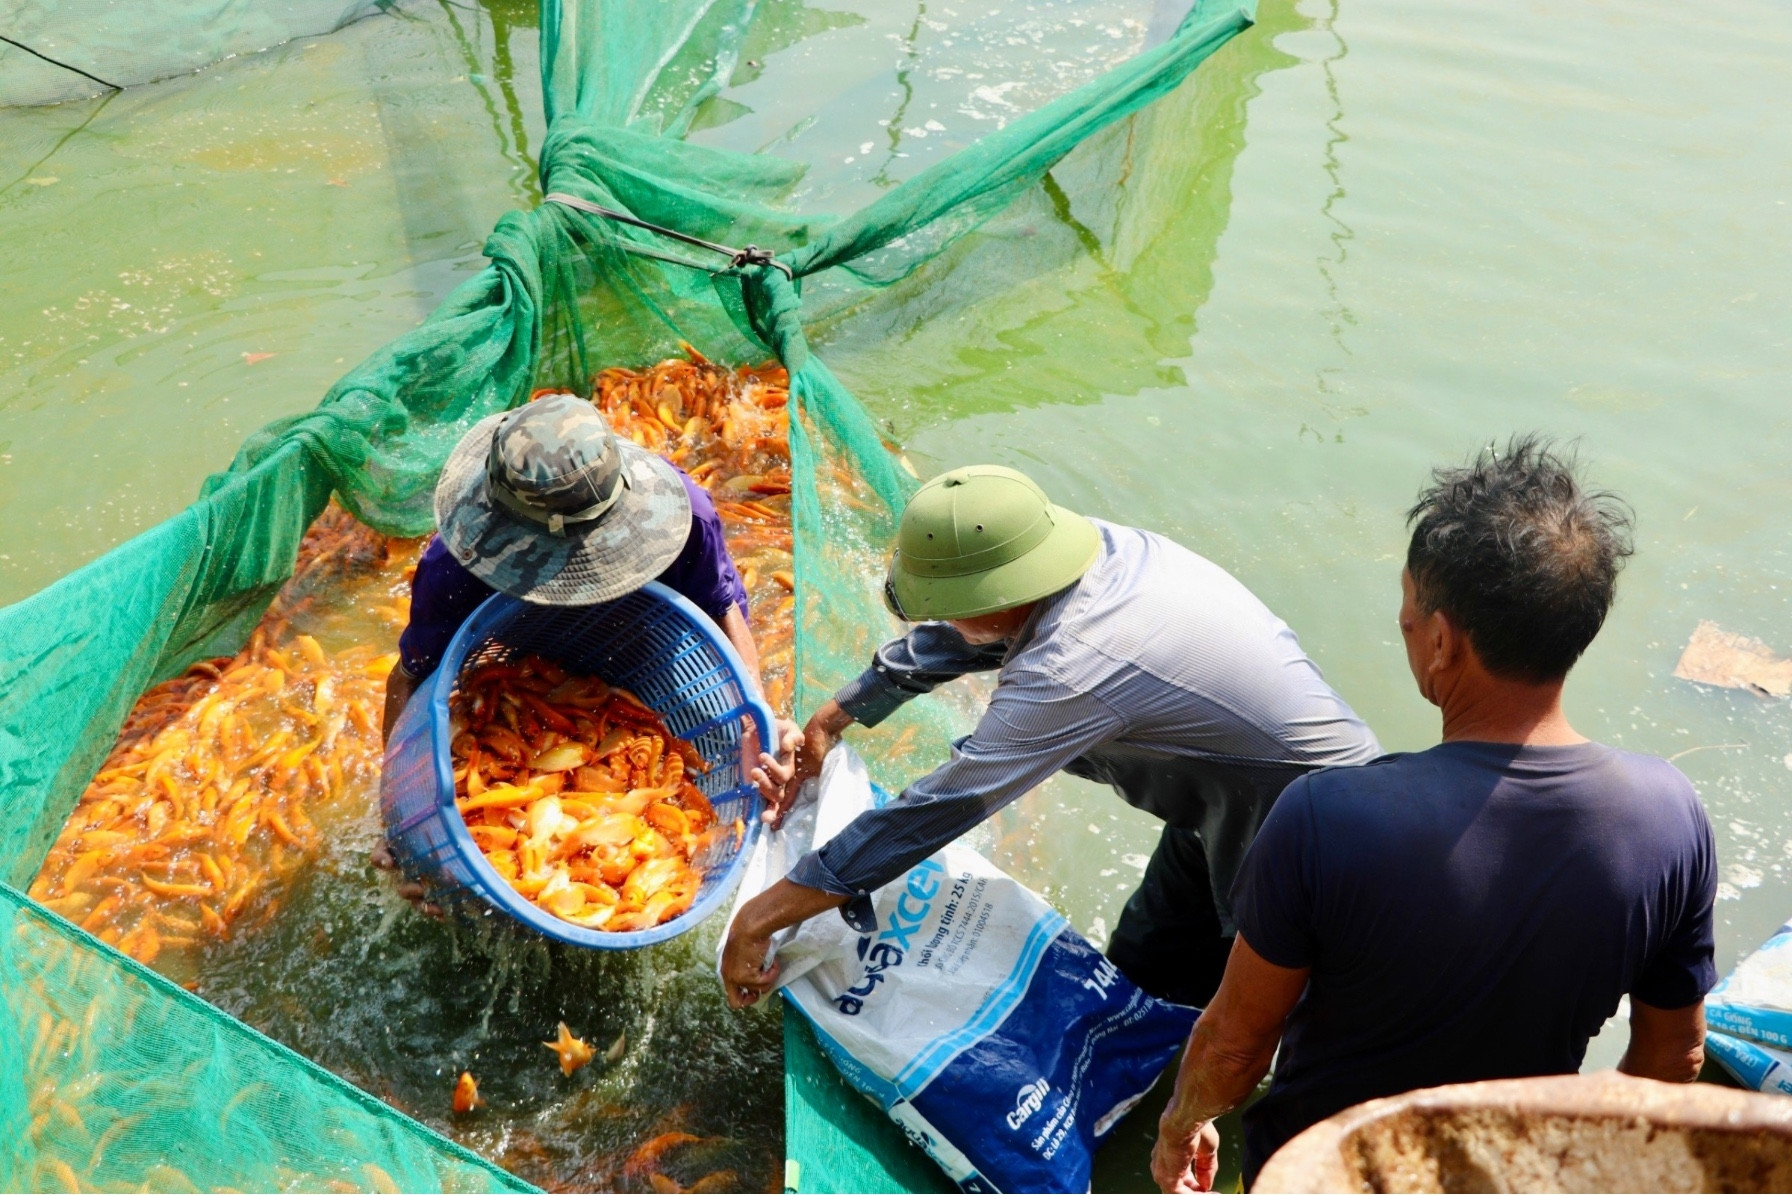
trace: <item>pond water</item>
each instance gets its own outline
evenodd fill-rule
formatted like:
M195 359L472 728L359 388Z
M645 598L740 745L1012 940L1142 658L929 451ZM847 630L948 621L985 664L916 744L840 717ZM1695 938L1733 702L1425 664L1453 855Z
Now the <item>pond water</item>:
M1437 717L1414 693L1393 626L1405 509L1430 468L1523 429L1577 438L1591 476L1636 507L1639 545L1611 619L1568 686L1570 716L1591 737L1672 757L1699 787L1719 836L1719 966L1725 970L1787 918L1792 881L1792 707L1672 678L1679 652L1702 619L1792 652L1792 395L1792 122L1792 9L1764 0L1699 10L1640 0L1574 6L1265 0L1259 22L1161 105L1074 154L1041 190L970 245L816 330L815 344L924 474L977 459L1021 466L1072 508L1164 531L1232 570L1281 615L1390 750L1434 743ZM492 0L480 7L426 3L106 100L0 111L0 493L0 600L15 600L178 509L260 422L310 407L350 364L415 323L481 262L479 244L500 213L535 201L531 152L541 139L532 4ZM694 140L804 160L803 205L844 211L1140 47L1165 26L1151 3L889 4L764 0L732 84L698 116ZM981 841L1100 941L1155 841L1155 824L1096 788L1060 778L999 816ZM268 1021L300 993L253 977L298 940L327 943L348 914L323 902L312 919L225 960L239 1008ZM701 951L652 976L616 974L617 997L646 1003L705 978ZM732 1032L662 1039L689 1067L764 1043ZM424 1067L395 1039L354 1073ZM398 958L431 959L415 926L384 926ZM458 1026L486 1011L440 988L428 994ZM540 960L523 987L577 982L559 961ZM1588 1066L1614 1064L1623 1032L1597 1039ZM644 1078L642 1091L669 1091L673 1070ZM540 1050L516 1034L494 1057ZM594 1040L628 1018L607 1010Z
M245 436L268 420L312 408L339 376L374 349L420 322L456 284L485 265L479 247L502 212L535 201L532 149L541 137L532 2L496 0L484 8L426 2L198 72L87 101L0 110L0 237L8 259L0 288L0 507L15 515L0 536L0 602L13 602L188 504L206 473L226 466Z

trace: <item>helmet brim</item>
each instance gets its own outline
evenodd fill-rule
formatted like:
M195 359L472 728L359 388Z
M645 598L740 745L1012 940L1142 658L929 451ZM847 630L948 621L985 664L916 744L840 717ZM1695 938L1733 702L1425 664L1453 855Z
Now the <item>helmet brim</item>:
M914 621L972 618L1023 605L1058 592L1081 578L1094 562L1100 549L1100 533L1087 518L1054 504L1052 509L1054 527L1042 541L1017 559L981 572L951 577L928 577L909 572L899 557L894 570L894 589L904 615Z

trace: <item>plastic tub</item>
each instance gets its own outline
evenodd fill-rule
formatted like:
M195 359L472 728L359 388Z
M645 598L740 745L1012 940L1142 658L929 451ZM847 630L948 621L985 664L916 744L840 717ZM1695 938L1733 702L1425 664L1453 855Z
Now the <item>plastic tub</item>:
M1259 1172L1252 1192L1485 1192L1489 1191L1656 1192L1771 1192L1792 1190L1792 1101L1700 1083L1679 1084L1602 1073L1496 1080L1432 1088L1363 1103L1310 1127L1283 1146Z
M455 634L437 670L409 701L387 744L381 788L382 814L392 851L404 873L429 885L432 899L450 908L480 901L549 939L597 949L631 949L665 941L695 926L716 910L736 884L760 825L760 793L742 772L743 716L753 721L761 743L772 743L773 716L746 680L744 666L715 623L684 597L657 582L609 603L581 608L534 605L500 594L484 602ZM720 825L743 821L744 836L723 835L692 862L704 872L698 895L688 911L654 928L612 933L575 926L537 907L497 874L474 843L456 807L451 767L448 701L461 674L473 665L536 654L571 670L629 690L661 716L670 732L690 742L711 766L707 774L689 777L711 802Z

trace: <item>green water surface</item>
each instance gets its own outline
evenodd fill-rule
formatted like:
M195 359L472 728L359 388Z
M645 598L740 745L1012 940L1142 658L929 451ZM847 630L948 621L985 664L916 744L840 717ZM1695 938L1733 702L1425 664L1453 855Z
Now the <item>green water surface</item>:
M541 139L533 2L492 0L485 8L425 1L196 73L86 101L0 111L0 506L9 516L0 536L0 602L15 601L188 504L206 473L226 466L244 437L267 420L314 407L335 380L375 348L419 323L454 286L485 264L479 246L502 212L535 201L532 149Z

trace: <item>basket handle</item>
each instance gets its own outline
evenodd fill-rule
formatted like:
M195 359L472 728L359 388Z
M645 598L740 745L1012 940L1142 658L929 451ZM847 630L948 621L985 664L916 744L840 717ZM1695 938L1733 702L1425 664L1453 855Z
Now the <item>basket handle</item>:
M775 755L777 745L775 736L776 716L767 703L761 698L749 696L743 710L751 716L757 725L762 749Z

